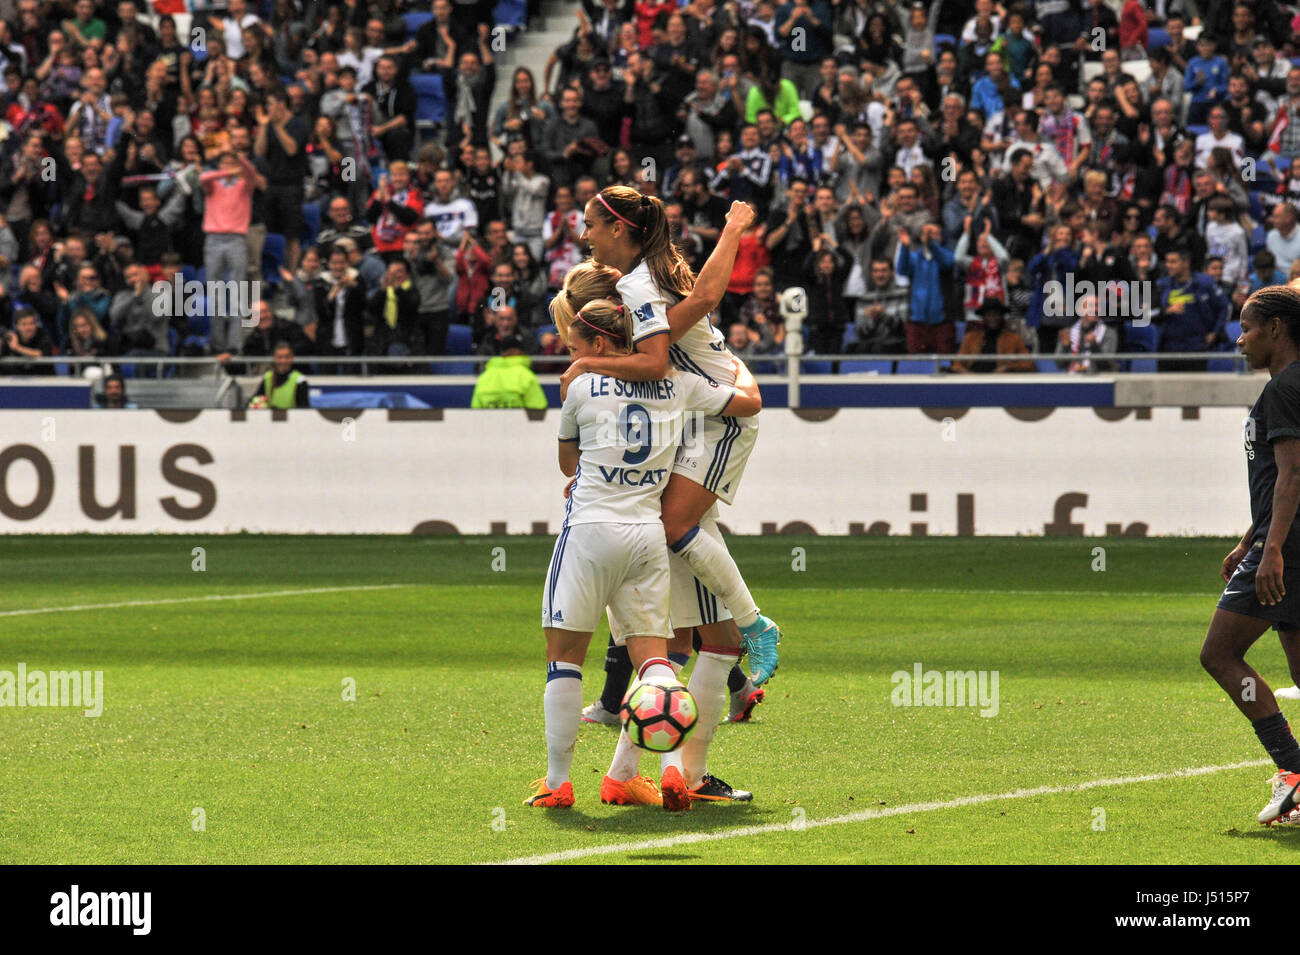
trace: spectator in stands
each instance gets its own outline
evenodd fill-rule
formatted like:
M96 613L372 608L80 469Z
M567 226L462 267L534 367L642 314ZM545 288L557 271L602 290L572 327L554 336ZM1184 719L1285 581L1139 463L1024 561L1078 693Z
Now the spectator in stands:
M536 258L541 258L543 253L543 235L546 216L546 201L551 185L549 178L537 171L535 156L530 152L508 161L502 183L503 198L512 211L511 225L516 240L526 242Z
M167 315L157 301L160 296L171 297L171 285L167 284L165 291L157 292L150 281L148 267L135 261L126 268L126 288L113 296L109 311L109 318L113 328L120 336L125 353L135 355L167 355L169 351ZM224 316L218 313L213 315L213 325L224 320L232 328L239 329L243 315ZM83 271L89 275L94 270L87 266ZM228 296L228 300L237 300L238 296Z
M477 355L500 355L513 348L526 353L532 352L530 335L519 328L518 315L514 307L504 303L500 307L485 309L483 313L483 337L476 350Z
M583 247L580 237L583 233L582 210L575 206L572 190L566 186L561 186L555 190L554 210L547 214L542 228L543 260L546 264L544 287L560 288L569 270L581 262L583 255ZM528 251L530 259L535 260L527 243L521 243ZM511 258L517 260L518 252L514 251Z
M454 209L445 209L442 200L444 189L449 193L453 182L450 172L441 171L437 178L438 197L428 206L424 206L422 197L411 181L409 164L400 160L389 165L387 174L379 177L378 185L367 207L367 216L374 224L371 230L374 252L385 264L401 258L404 236L419 220L422 213L435 219L440 231L447 230L448 240L466 221L472 225L473 206L465 200L458 200ZM452 222L458 212L461 218L457 222Z
M927 222L922 228L919 242L913 243L909 229L903 228L898 232L897 275L909 279L910 295L910 312L906 328L907 349L910 354L927 353L952 354L955 349L955 324L945 313L942 289L944 273L951 273L954 266L954 254L941 244L941 229L936 223Z
M41 327L50 335L56 334L58 326L58 299L52 294L44 290L42 286L40 269L36 265L28 264L20 267L17 285L11 287L7 281L0 279L0 326L12 328L14 312L21 308L31 309L37 316Z
M717 131L734 129L738 121L737 104L720 85L717 75L711 69L702 69L695 75L693 91L685 98L679 118L684 123L685 135L689 136L700 156L710 160L714 156Z
M1207 255L1220 258L1222 265L1222 281L1232 286L1245 279L1248 271L1248 236L1237 219L1236 206L1226 195L1218 195L1209 202L1210 223L1206 231Z
M1183 82L1184 88L1192 97L1187 116L1188 125L1197 125L1204 122L1211 108L1226 98L1230 68L1227 60L1218 54L1216 37L1211 31L1203 30L1196 40L1196 55L1189 60L1185 70Z
M300 323L279 318L275 315L270 303L265 299L261 299L258 306L257 323L244 340L239 350L240 356L271 358L280 343L288 343L295 355L312 354L314 344ZM247 373L247 365L232 365L230 352L215 356L231 373Z
M22 308L15 311L13 328L5 330L0 338L0 359L30 359L52 356L55 352L54 344L39 323L36 314L30 309ZM14 375L52 375L56 372L53 364L42 364L6 361L2 367L5 374Z
M993 355L1012 356L1021 355L1028 356L1029 352L1022 337L1006 323L1007 308L1004 302L990 297L981 303L969 320L958 353L966 358L952 362L951 370L955 373L1011 373L1036 371L1033 360L1008 357L992 358Z
M412 354L416 343L420 301L419 294L411 280L407 262L403 259L397 259L389 262L380 288L370 294L367 301L367 328L373 328L366 350L370 354L390 356Z
M495 69L489 42L490 28L482 23L478 25L478 50L467 49L457 52L459 66L454 85L455 99L449 102L452 122L447 145L453 146L462 139L467 139L477 146L486 146L488 142L487 130L488 109L495 83Z
M784 208L772 210L767 221L764 241L769 251L778 287L782 288L799 284L806 273L804 269L805 262L813 247L813 232L808 215L809 184L805 179L797 178L791 180L786 190Z
M781 76L792 82L802 97L810 97L819 80L818 68L823 57L829 54L832 35L832 6L822 0L796 0L780 5L776 11L776 30L782 61ZM894 43L889 51L901 61L901 49ZM873 20L868 18L868 31ZM886 25L883 32L889 33Z
M515 243L511 250L511 261L513 280L512 292L521 326L531 330L550 323L546 310L548 285L545 271L532 255L526 243Z
M62 301L58 315L58 327L56 331L59 343L66 341L68 324L72 313L80 308L89 308L101 323L108 323L112 296L101 284L98 271L92 264L82 261L76 268L73 290L70 294L60 285L55 285L56 291Z
M858 353L871 354L900 354L906 352L906 327L910 314L910 289L898 282L891 261L879 258L870 263L869 280L864 292L858 299L855 317L856 341L850 350Z
M1266 238L1266 247L1273 254L1278 269L1289 274L1293 263L1300 258L1300 229L1297 229L1297 212L1295 206L1288 202L1282 202L1275 206L1272 215L1272 227L1268 232Z
M293 367L295 357L292 345L287 340L276 343L272 358L273 367L262 375L258 388L250 400L250 406L282 409L310 407L309 388L306 378Z
M207 281L245 282L248 274L248 255L247 238L252 211L252 202L257 170L246 158L229 149L221 153L218 170L203 173L200 180L205 197L205 266ZM238 315L213 320L211 338L213 351L220 352L237 347L239 343Z
M1006 304L1005 272L1010 258L1006 250L993 234L991 219L982 219L979 233L974 233L974 220L969 215L964 221L963 228L954 253L955 264L964 274L964 295L963 306L966 311L966 321L972 320L984 302L993 299Z
M350 239L364 251L370 248L373 244L371 229L355 218L352 207L348 199L342 196L336 196L329 201L327 216L327 222L317 235L317 247L323 260L327 262L335 242L342 238Z
M363 350L366 298L365 290L349 267L349 247L356 248L347 239L336 241L328 258L328 272L315 286L317 325L315 352L323 356L340 355L359 356ZM344 373L358 370L353 366Z
M932 215L919 204L917 187L910 183L905 183L897 189L895 194L880 202L881 219L873 229L869 241L869 247L872 258L883 258L892 262L897 259L897 252L903 233L907 233L909 239L915 242L920 240L924 227L932 222Z
M480 314L489 286L492 261L488 255L469 233L464 232L455 259L457 278L454 307L456 316L461 323L474 325L481 330ZM476 336L476 340L481 339L481 334Z
M405 161L409 159L413 140L412 122L416 111L416 94L410 82L399 75L398 57L386 53L376 61L374 80L362 88L362 92L368 95L374 104L372 135L380 144L385 158L390 162L398 160Z
M567 88L560 93L560 113L546 123L541 135L540 152L549 164L552 182L558 186L571 186L578 176L589 172L595 154L585 144L597 137L599 132L594 122L581 114L583 96L579 89Z
M849 312L844 300L844 279L849 275L850 261L821 234L813 237L813 249L803 264L803 271L807 276L807 302L809 306L803 334L808 350L819 355L839 355Z
M1071 373L1108 373L1114 371L1114 361L1098 360L1098 356L1110 355L1118 351L1119 329L1099 320L1097 295L1081 296L1076 304L1077 320L1069 327L1061 330L1056 350L1057 355L1068 359L1067 371Z
M450 317L450 291L455 278L450 258L443 253L431 222L425 219L415 230L408 231L404 238L404 258L418 297L417 314L413 337L412 349L415 354L434 355L443 354Z
M488 221L486 229L486 241L483 246L492 266L511 261L512 240L509 231L503 221Z
M1182 353L1207 351L1224 333L1229 305L1212 280L1206 275L1192 270L1189 256L1183 250L1173 249L1165 255L1166 276L1156 286L1156 322L1161 326L1160 347L1161 352ZM1206 361L1194 359L1177 359L1159 363L1159 371L1205 371Z

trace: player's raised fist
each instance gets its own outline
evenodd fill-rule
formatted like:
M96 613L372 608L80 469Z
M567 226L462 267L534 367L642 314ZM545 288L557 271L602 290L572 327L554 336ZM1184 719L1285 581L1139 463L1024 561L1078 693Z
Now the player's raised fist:
M743 232L750 227L756 218L756 213L753 207L742 201L733 201L730 208L725 217L726 225L731 225Z

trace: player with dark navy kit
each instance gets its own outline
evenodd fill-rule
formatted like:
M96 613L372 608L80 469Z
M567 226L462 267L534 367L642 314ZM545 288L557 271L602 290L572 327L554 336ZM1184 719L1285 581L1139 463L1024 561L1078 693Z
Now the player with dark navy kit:
M1201 651L1201 663L1251 722L1257 737L1277 765L1277 773L1270 779L1271 797L1257 819L1263 824L1300 822L1300 749L1267 683L1244 659L1246 652L1271 625L1278 633L1293 679L1300 679L1300 522L1296 519L1300 498L1300 289L1275 285L1255 292L1243 307L1238 345L1252 368L1266 368L1271 376L1242 426L1253 524L1222 564L1221 575L1227 581Z

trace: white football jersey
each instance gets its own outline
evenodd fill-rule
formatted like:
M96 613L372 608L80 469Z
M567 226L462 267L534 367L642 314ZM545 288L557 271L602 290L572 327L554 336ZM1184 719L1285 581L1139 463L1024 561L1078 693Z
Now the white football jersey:
M561 412L559 441L577 441L581 452L577 479L566 505L565 526L583 523L655 523L660 521L660 498L672 472L686 413L697 412L710 416L722 414L736 392L696 375L680 374L656 381L632 382L586 372L571 382Z
M694 325L676 342L669 346L669 359L673 366L686 373L701 376L720 385L733 386L737 377L732 355L723 335L705 316ZM669 330L667 311L675 302L657 286L646 264L644 260L617 282L617 289L623 302L632 313L634 325L633 341L638 342Z

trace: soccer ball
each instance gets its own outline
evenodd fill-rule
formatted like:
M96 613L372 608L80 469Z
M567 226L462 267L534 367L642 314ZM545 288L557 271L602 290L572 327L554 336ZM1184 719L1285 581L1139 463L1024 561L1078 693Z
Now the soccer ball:
M659 678L635 683L625 698L620 713L623 727L634 744L652 752L670 752L680 747L696 724L698 712L694 698L686 687L675 681Z

